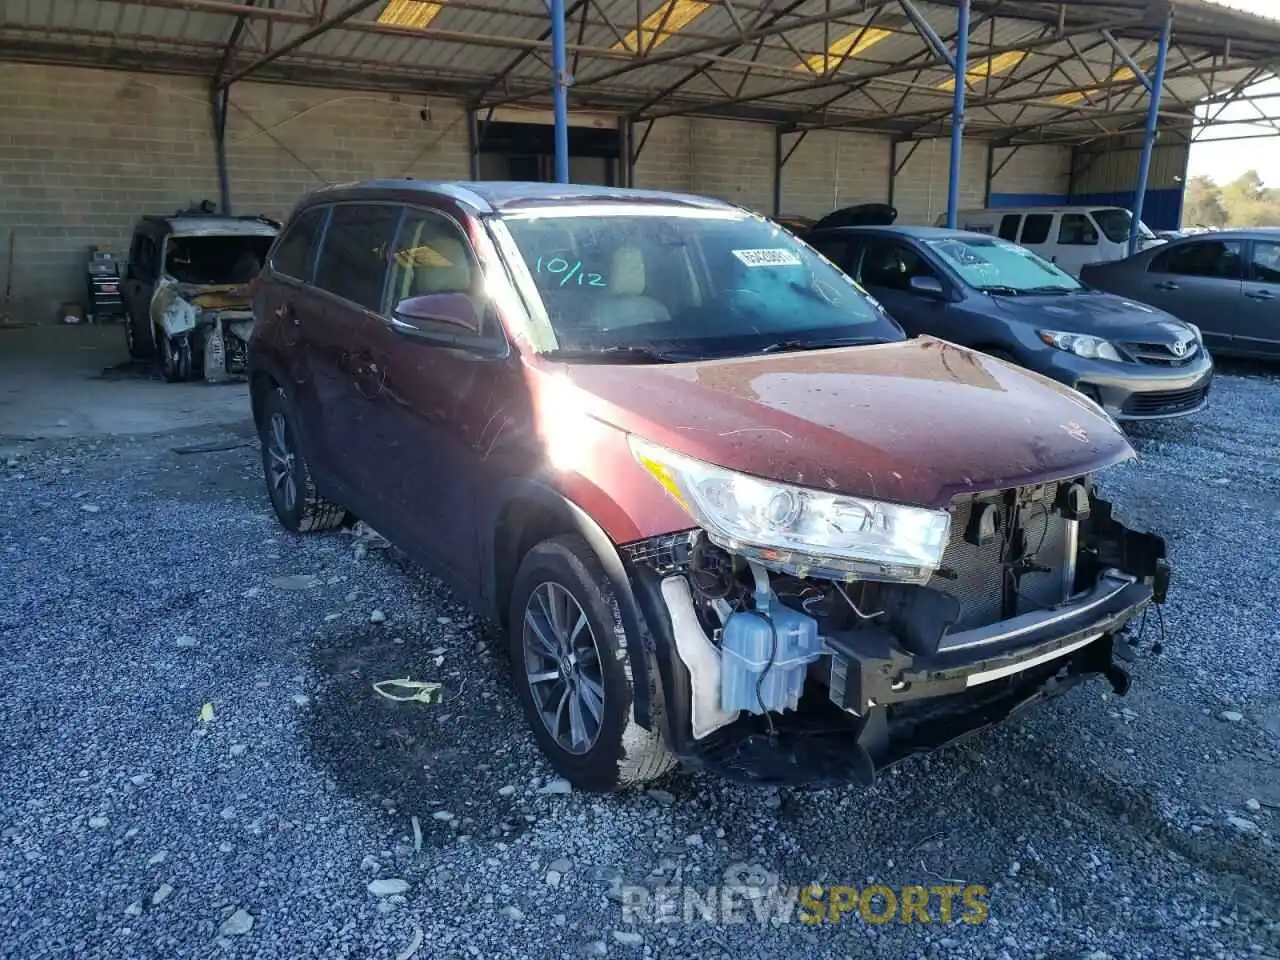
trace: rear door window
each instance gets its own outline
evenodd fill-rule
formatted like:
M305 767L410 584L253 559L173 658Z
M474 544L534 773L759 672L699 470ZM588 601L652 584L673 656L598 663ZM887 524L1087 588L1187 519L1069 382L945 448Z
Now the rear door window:
M315 282L318 287L371 311L381 310L389 257L401 211L400 207L389 204L350 204L337 204L333 207L316 266Z
M1086 214L1062 214L1058 235L1058 243L1065 245L1074 245L1092 246L1097 245L1099 241L1098 231L1093 223Z
M812 245L830 261L846 273L852 274L856 258L857 242L846 239L829 238L812 241Z
M1054 217L1052 214L1028 214L1025 219L1021 234L1020 242L1024 245L1039 245L1048 241Z
M1018 238L1018 231L1021 224L1022 216L1019 214L1009 214L1002 217L999 228L998 234L1000 238L1012 242L1017 242Z
M1242 245L1240 241L1207 240L1174 245L1163 251L1152 260L1149 269L1151 273L1201 277L1218 279L1239 280L1243 278L1243 264Z
M1249 280L1257 283L1280 284L1280 241L1254 241L1250 267Z
M318 207L307 210L289 224L271 257L271 265L274 270L286 276L305 281L310 279L314 251L322 232L329 207Z

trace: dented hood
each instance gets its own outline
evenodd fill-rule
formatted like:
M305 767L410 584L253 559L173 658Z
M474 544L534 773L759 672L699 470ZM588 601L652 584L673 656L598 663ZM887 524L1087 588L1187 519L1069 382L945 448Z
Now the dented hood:
M637 365L570 364L563 374L581 390L582 405L592 416L696 458L764 478L897 502L943 508L955 494L1004 488L1089 473L1135 455L1119 428L1076 393L1052 381L972 351L930 338L889 344L675 364Z

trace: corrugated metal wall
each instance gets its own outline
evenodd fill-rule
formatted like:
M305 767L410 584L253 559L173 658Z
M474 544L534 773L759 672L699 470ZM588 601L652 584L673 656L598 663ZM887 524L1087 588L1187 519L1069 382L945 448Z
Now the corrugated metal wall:
M1076 150L1073 157L1071 180L1071 202L1096 203L1131 207L1134 199L1141 157L1142 133L1136 133L1123 138L1113 138ZM1190 136L1191 129L1166 127L1152 154L1143 218L1148 225L1157 229L1174 229L1180 225L1189 153L1189 146L1177 132Z
M1096 151L1080 150L1076 153L1072 182L1072 192L1076 194L1133 190L1137 182L1140 158L1140 136L1135 143L1126 142L1123 146L1109 145ZM1189 153L1188 144L1157 145L1153 153L1148 180L1148 189L1181 188L1185 178Z

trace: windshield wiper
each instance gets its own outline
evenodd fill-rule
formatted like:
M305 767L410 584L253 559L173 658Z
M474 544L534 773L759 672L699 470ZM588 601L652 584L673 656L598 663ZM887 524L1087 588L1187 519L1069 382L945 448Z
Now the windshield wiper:
M1024 292L1035 294L1055 294L1062 293L1067 294L1080 292L1079 288L1068 287L1061 285L1047 285L1030 288Z
M842 347L883 343L888 342L884 337L867 336L865 337L853 337L818 339L791 339L774 342L760 349L759 353L769 353L828 349Z
M676 362L681 358L668 354L641 347L620 345L595 348L580 349L566 348L541 352L540 356L550 360L569 362L632 363L667 363Z
M1019 295L1025 291L1019 289L1008 285L992 284L977 287L978 291L994 295L1015 296Z

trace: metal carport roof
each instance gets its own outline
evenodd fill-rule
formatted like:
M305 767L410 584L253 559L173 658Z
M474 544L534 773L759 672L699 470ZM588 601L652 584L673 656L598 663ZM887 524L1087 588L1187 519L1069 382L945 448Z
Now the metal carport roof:
M566 0L571 107L621 112L636 121L683 114L773 122L791 130L850 128L886 131L906 139L939 136L950 129L954 75L945 58L956 30L956 0ZM514 103L541 104L550 98L551 77L548 9L539 0L0 0L0 58L206 76L215 89L242 78L341 88L459 96L478 108ZM1135 72L1151 65L1161 24L1172 13L1173 36L1161 110L1163 125L1189 130L1196 113L1231 101L1280 67L1280 22L1198 0L972 0L966 136L1007 143L1088 141L1140 128L1149 95Z

